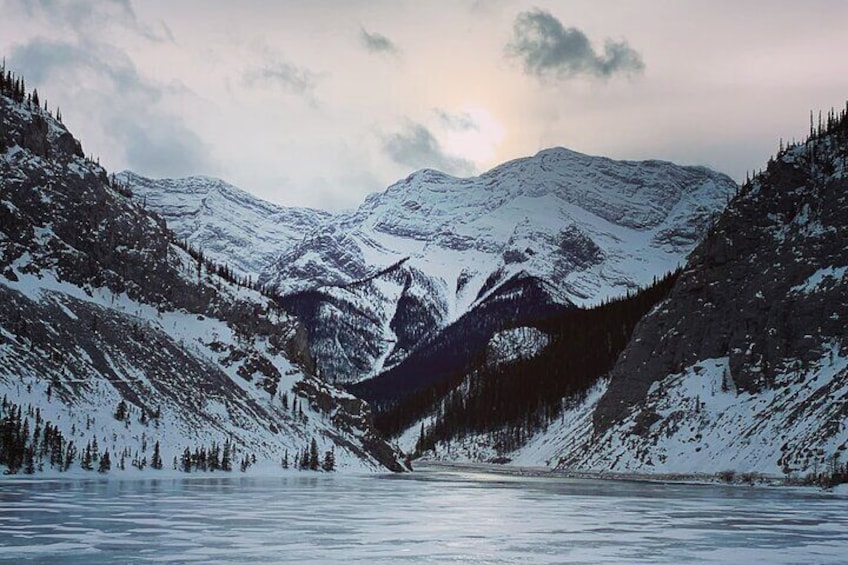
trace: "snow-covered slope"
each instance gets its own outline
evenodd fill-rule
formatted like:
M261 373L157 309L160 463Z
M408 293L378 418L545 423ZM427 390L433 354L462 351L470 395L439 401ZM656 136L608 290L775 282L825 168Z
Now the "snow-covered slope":
M198 176L178 179L151 179L126 171L115 175L115 180L131 190L135 200L165 219L169 227L179 239L184 240L215 262L232 266L239 275L256 278L261 271L274 261L282 250L312 231L330 217L329 213L313 209L281 207L255 197L219 179Z
M431 334L422 331L413 339L398 335L399 320L414 320L435 331L460 319L507 284L523 278L542 281L551 301L566 305L590 305L645 284L680 264L737 188L731 178L705 169L656 161L636 162L615 161L556 148L500 166L476 178L459 179L431 170L417 172L380 193L369 196L356 212L335 215L308 237L284 249L276 263L264 271L261 280L292 296L293 307L305 311L313 350L333 355L317 355L324 374L343 381L358 381L392 368ZM328 320L343 318L349 328L328 334L314 331ZM362 342L350 333L365 335L371 349L364 354L345 347Z
M407 265L444 281L449 319L456 319L475 301L489 274L503 267L507 273L524 272L554 281L571 301L591 303L650 282L656 272L671 270L699 239L713 215L722 209L737 188L730 178L703 168L679 166L660 161L628 162L588 156L558 147L540 152L535 156L506 163L476 178L459 179L431 170L421 171L368 198L356 212L338 215L311 237L285 251L273 269L264 274L286 292L310 287L316 281L329 285L347 284L408 257Z
M300 324L268 297L209 270L211 266L173 240L163 220L132 200L122 186L111 185L104 170L84 157L80 146L63 125L42 109L0 95L0 354L0 423L4 429L46 430L46 421L61 433L59 459L73 459L73 467L96 442L99 454L110 451L114 469L122 459L151 462L156 443L166 466L187 451L206 454L227 444L234 468L244 457L278 467L286 456L290 463L314 442L319 453L334 452L337 468L400 470L399 454L379 439L371 426L370 412L363 402L311 376L313 365ZM34 442L26 446L4 442L0 454L23 453L49 467L53 463Z
M848 338L845 323L848 313L848 225L845 212L848 201L848 117L831 117L827 128L805 143L782 151L733 201L692 255L667 299L642 320L611 373L586 400L565 412L562 418L511 455L516 463L552 464L567 469L634 472L709 473L727 471L787 474L825 473L844 463L848 446ZM469 456L471 447L453 457Z
M311 347L321 374L331 381L356 382L394 368L436 331L460 319L503 286L518 279L536 279L545 283L550 301L565 305L590 305L645 284L680 264L737 186L727 177L705 169L656 161L620 162L556 148L505 164L475 178L459 179L431 170L420 171L369 198L355 211L334 216L313 210L282 208L262 201L219 180L202 177L150 180L126 171L117 177L144 206L162 215L177 235L212 259L275 288L307 325Z

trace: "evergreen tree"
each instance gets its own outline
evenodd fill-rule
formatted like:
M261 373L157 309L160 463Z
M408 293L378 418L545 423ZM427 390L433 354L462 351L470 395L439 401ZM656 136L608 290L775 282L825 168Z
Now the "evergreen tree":
M71 439L68 443L65 454L65 458L63 466L62 471L68 471L76 457L76 453L77 451L73 441Z
M153 469L160 470L163 468L163 463L160 451L160 446L159 441L156 441L154 447L153 453L151 461L151 466Z
M105 473L111 470L111 464L110 455L108 449L103 453L100 459L98 470L99 473Z
M310 446L309 455L309 469L316 471L319 469L319 452L316 440L312 438Z
M89 442L86 446L81 462L81 467L85 470L93 470L92 459L92 452L91 443Z
M213 442L212 446L210 448L207 453L207 464L209 471L215 471L220 469L220 463L219 452L220 450L217 444Z
M126 402L122 399L118 404L114 416L116 420L123 421L127 418L128 408Z
M221 462L221 470L229 472L232 470L231 455L231 444L228 438L225 442L222 453Z
M24 451L23 465L25 474L33 474L35 471L35 463L34 465L35 456L33 447L29 446Z
M335 471L335 460L334 451L335 450L331 449L325 452L324 459L322 465L322 469L327 472Z
M187 473L191 472L192 466L192 459L191 452L187 446L184 450L181 461L181 466L183 471Z

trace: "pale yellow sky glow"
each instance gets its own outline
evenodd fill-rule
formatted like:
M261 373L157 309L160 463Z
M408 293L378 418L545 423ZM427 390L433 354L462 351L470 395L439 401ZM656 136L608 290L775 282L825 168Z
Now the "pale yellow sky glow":
M504 126L489 112L485 108L475 107L469 107L461 110L461 115L466 116L473 126L467 129L451 129L442 136L443 145L446 151L452 154L469 160L479 166L484 167L493 163L498 149L506 134Z
M747 170L762 167L780 139L805 134L809 110L843 105L848 95L848 40L844 32L848 3L834 0L802 2L764 1L522 1L258 1L3 0L0 24L0 47L10 66L24 74L50 104L59 103L68 126L110 170L132 169L151 176L216 175L273 202L336 209L354 207L365 197L420 167L440 168L455 174L472 174L553 145L623 159L655 158L709 166L741 179ZM520 21L538 26L519 36ZM617 60L605 42L620 46ZM548 47L536 49L539 33Z

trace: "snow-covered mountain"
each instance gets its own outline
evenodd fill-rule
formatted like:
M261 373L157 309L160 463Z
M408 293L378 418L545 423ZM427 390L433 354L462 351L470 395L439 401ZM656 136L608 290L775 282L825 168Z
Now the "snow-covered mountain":
M848 111L832 117L807 142L782 150L755 179L743 187L689 259L667 297L642 319L612 370L581 398L563 399L568 407L521 447L508 453L498 453L488 435L470 436L450 447L440 444L437 458L484 459L505 455L517 464L548 464L562 469L607 472L684 473L754 472L793 475L830 472L844 463L848 446L848 352L848 222L844 212L848 203ZM409 428L402 441L413 446L422 423L430 426L432 417Z
M264 270L261 281L276 286L309 327L312 350L324 375L343 382L358 381L388 371L434 337L434 333L460 320L493 297L520 296L516 286L529 281L546 296L545 301L562 305L590 305L645 285L682 262L738 187L730 178L703 168L679 166L660 161L628 162L584 155L556 147L500 166L476 178L459 179L431 170L417 172L380 193L370 195L357 211L334 216L309 236L284 250L275 264Z
M615 161L557 148L504 164L476 178L459 179L431 170L420 171L369 198L355 211L332 216L310 210L280 208L257 199L216 179L149 180L126 172L118 176L141 202L167 219L169 227L207 256L260 280L286 297L283 303L307 325L311 349L320 373L331 382L355 382L384 373L436 338L438 333L492 299L522 294L518 289L529 285L543 295L542 304L589 305L636 289L680 264L736 189L732 179L704 168L679 166L661 161L631 162Z
M219 179L199 176L180 179L151 179L126 171L115 175L115 180L130 189L135 200L161 216L179 239L184 240L214 262L229 265L241 276L250 276L255 280L259 273L276 259L280 252L305 236L329 218L329 213L313 209L281 207L260 199Z
M611 374L610 382L593 415L594 435L585 453L565 458L586 466L611 466L618 469L755 470L774 472L824 470L832 458L841 459L848 444L848 333L844 322L848 315L848 222L844 213L848 200L848 117L844 116L805 143L784 151L740 193L693 255L666 303L645 319Z
M480 176L461 180L433 170L418 171L382 192L369 196L356 212L335 216L319 231L282 254L274 269L265 273L284 293L311 288L314 280L325 285L343 286L406 259L406 266L440 279L445 288L444 303L448 320L454 320L471 307L490 274L503 268L503 278L520 271L551 281L574 303L594 303L606 296L623 294L625 290L649 282L658 270L670 271L699 239L713 215L720 211L737 188L734 182L726 176L698 167L683 167L660 161L630 162L587 156L560 147L502 165Z
M337 468L402 470L398 453L381 440L372 428L370 412L366 404L312 376L314 367L301 324L253 286L244 286L180 244L161 218L134 201L123 186L110 182L104 170L84 157L79 142L50 114L16 92L14 99L0 94L0 393L0 424L4 429L0 463L14 468L32 461L56 468L63 460L76 464L93 451L95 460L109 450L114 470L122 460L152 463L155 449L167 467L190 451L193 466L219 458L223 445L234 467L255 460L278 468L285 458L292 466L305 450L333 454Z

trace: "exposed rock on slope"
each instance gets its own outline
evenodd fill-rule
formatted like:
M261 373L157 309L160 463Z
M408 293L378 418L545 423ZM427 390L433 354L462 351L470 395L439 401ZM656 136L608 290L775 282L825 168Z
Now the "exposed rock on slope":
M444 329L497 295L503 298L503 288L538 280L548 296L543 301L567 305L589 305L649 283L654 277L675 269L737 188L730 178L702 168L682 167L661 161L623 162L583 155L559 148L544 151L533 157L509 162L477 178L458 179L430 170L421 171L369 198L356 212L334 216L309 236L285 249L276 263L264 271L261 279L288 295L288 304L303 314L322 374L343 382L358 381L390 370ZM325 332L329 321L342 321L336 331Z
M397 454L376 438L364 403L303 373L312 363L299 323L266 297L209 271L208 265L178 246L162 219L133 202L121 187L111 187L104 169L83 158L80 145L60 123L41 109L0 96L0 339L0 390L9 400L52 422L79 449L95 440L114 455L127 452L135 460L151 460L154 441L161 443L162 457L168 463L186 450L230 442L234 451L278 464L287 453L291 461L314 438L321 452L334 449L339 467L400 470ZM116 407L124 400L129 416L116 420Z
M848 314L848 222L844 212L848 203L848 119L832 117L825 129L807 142L784 151L735 198L702 244L697 247L668 299L643 320L612 373L610 384L593 413L594 437L586 437L580 448L561 451L564 466L620 470L718 471L727 469L781 472L822 470L835 459L844 461L848 444L848 333L844 327Z

